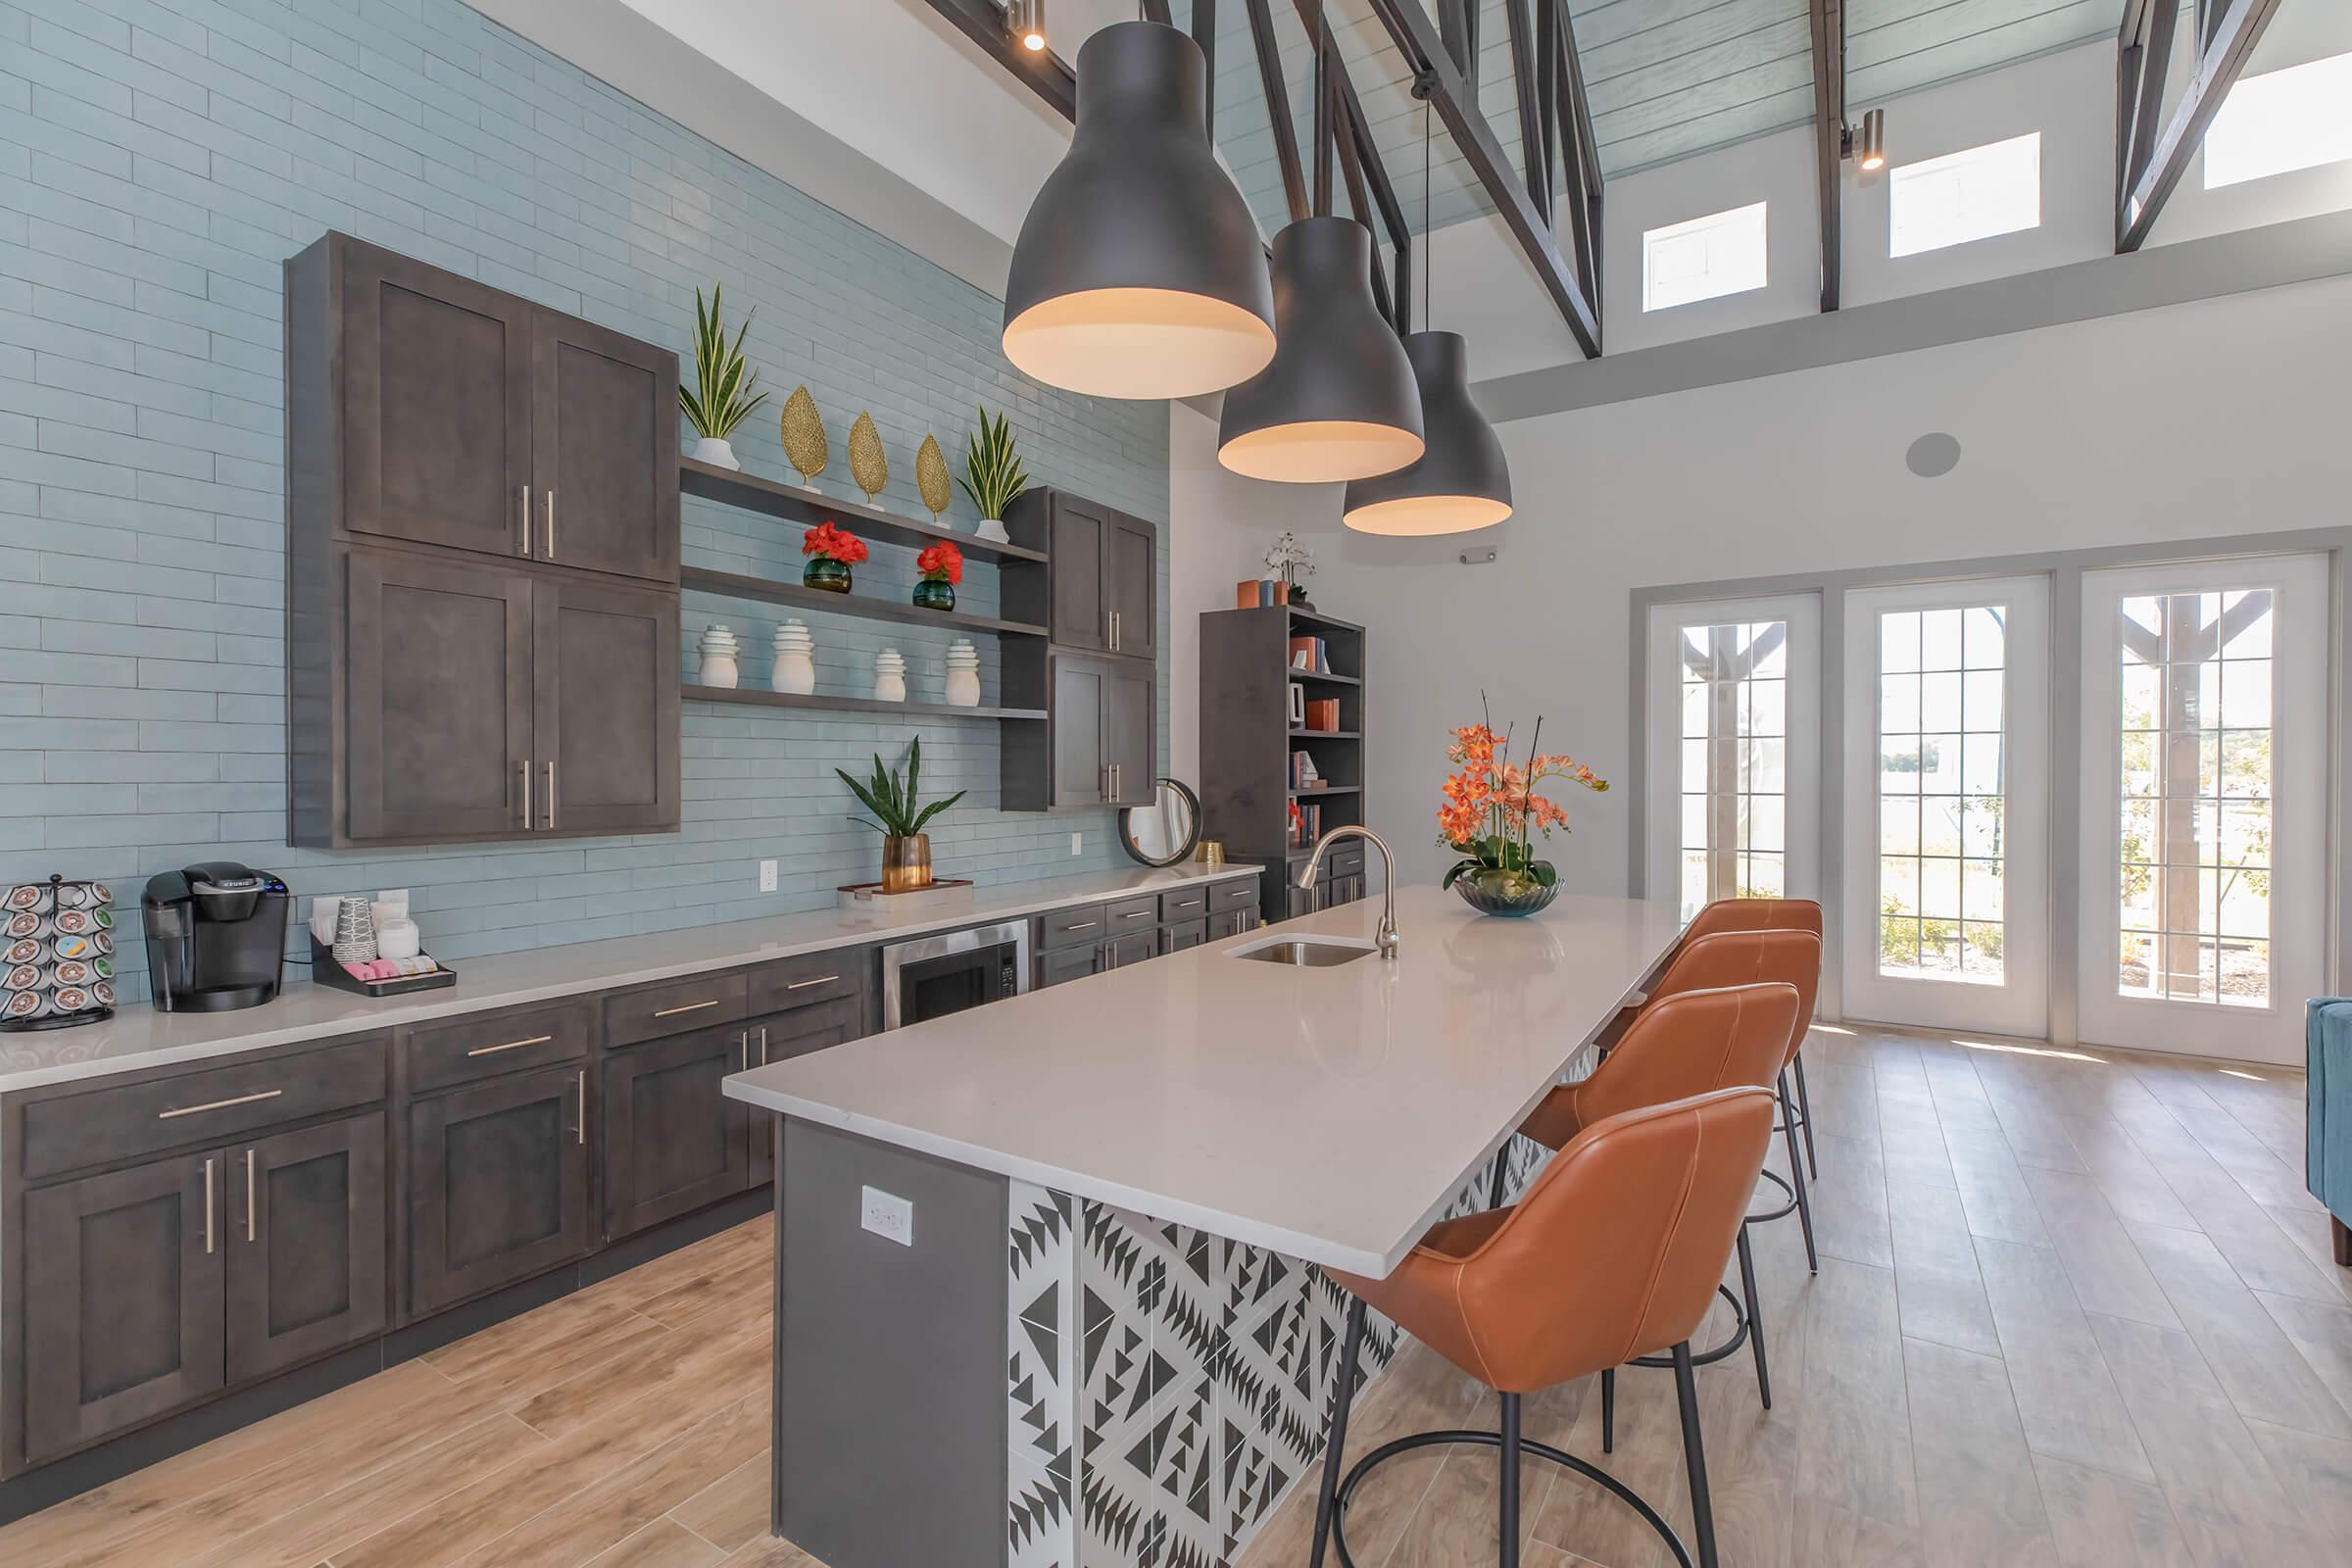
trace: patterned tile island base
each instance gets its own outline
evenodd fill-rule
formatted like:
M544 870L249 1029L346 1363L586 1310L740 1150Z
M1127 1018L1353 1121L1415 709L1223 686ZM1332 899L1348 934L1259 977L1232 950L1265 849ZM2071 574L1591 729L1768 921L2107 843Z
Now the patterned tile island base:
M1279 1253L1016 1180L1008 1185L1007 1568L1224 1568L1238 1558L1289 1489L1314 1474L1344 1333L1348 1298L1316 1268ZM1398 1329L1374 1313L1360 1359L1365 1388L1387 1368L1398 1348ZM1506 1194L1514 1200L1549 1154L1517 1137L1500 1152ZM1488 1207L1493 1166L1464 1183L1445 1210L1447 1216Z

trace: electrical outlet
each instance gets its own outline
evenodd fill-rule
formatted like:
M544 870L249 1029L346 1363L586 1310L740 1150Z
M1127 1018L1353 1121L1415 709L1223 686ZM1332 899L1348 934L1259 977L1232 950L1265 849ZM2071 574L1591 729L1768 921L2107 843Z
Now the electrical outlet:
M1074 857L1082 856L1083 851L1083 833L1079 831L1073 831L1070 836L1070 854Z
M759 891L762 893L775 893L778 888L778 876L777 861L773 859L763 859L759 862Z
M867 1186L861 1188L861 1229L903 1246L911 1247L913 1236L913 1205L911 1200Z

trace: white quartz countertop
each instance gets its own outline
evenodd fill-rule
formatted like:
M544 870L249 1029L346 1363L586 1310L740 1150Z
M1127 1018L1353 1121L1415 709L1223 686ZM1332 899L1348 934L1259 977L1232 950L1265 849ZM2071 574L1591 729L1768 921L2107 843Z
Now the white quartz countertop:
M259 1007L224 1013L164 1013L142 1003L123 1006L108 1021L62 1030L0 1035L0 1093L91 1078L661 980L837 948L915 935L1240 876L1257 877L1260 865L1238 863L1133 869L1001 884L975 889L971 898L903 912L871 907L823 909L450 962L459 975L454 986L378 1001L304 980L290 983L277 999ZM141 941L134 907L120 940Z
M1676 940L1681 926L1673 904L1565 895L1535 919L1479 918L1451 893L1418 885L1397 890L1401 952L1318 970L1233 958L1235 951L1308 933L1370 938L1382 909L1378 898L733 1076L726 1092L752 1104L1371 1277L1389 1274L1458 1187L1504 1140Z

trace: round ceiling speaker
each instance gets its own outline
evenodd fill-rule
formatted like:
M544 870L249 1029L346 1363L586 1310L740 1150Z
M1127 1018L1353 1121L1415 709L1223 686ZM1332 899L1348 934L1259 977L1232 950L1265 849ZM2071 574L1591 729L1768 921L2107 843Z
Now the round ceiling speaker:
M1371 234L1350 219L1323 215L1296 220L1276 235L1271 274L1279 344L1271 365L1225 396L1220 423L1219 463L1248 477L1285 482L1329 483L1390 472L1420 460L1425 446L1420 393L1403 347L1377 307L1371 291Z
M1275 354L1273 300L1260 238L1249 207L1212 153L1206 129L1206 72L1201 52L1190 37L1166 24L1142 21L1113 24L1091 34L1077 55L1077 123L1069 152L1040 190L1025 219L1012 255L1004 309L1003 350L1016 368L1041 382L1072 392L1120 399L1175 399L1225 389L1264 369Z

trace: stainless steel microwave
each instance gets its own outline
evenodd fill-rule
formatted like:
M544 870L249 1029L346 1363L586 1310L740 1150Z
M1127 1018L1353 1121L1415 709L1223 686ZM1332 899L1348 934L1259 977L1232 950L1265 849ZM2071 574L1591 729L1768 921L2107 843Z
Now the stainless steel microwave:
M1024 919L930 936L882 948L882 995L885 1030L947 1015L1026 992L1031 988L1029 925Z

